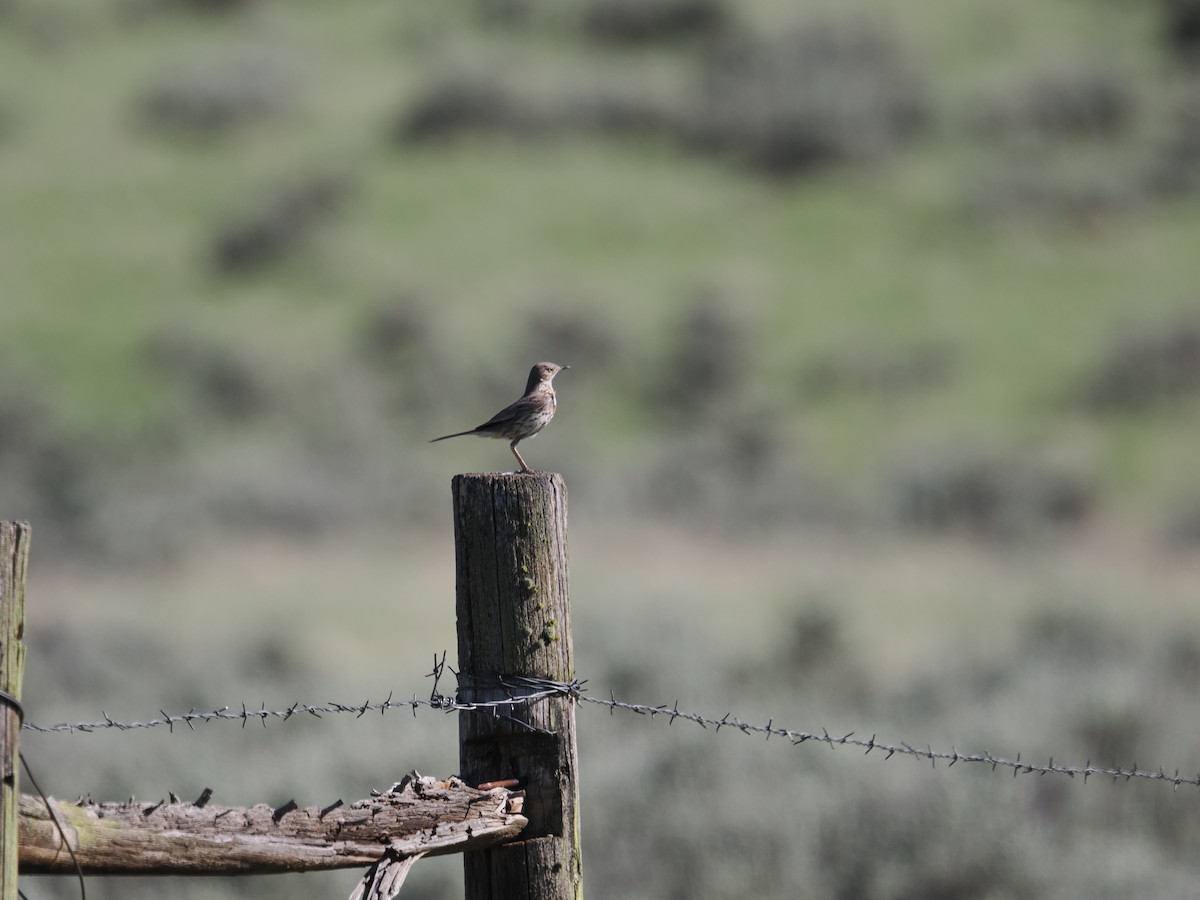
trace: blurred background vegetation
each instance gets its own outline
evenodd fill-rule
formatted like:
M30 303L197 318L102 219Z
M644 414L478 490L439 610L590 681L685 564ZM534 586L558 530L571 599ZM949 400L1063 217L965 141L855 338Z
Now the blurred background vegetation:
M428 437L473 426L516 397L533 361L564 362L558 420L524 454L533 466L562 472L569 483L578 671L600 693L793 726L1070 762L1200 770L1192 710L1200 677L1200 24L1198 0L812 0L492 0L415 4L262 0L0 0L0 515L33 521L26 704L36 721L150 717L158 711L422 694L434 651L455 647L449 476L512 465L503 444L465 440L429 447ZM586 887L589 897L1056 898L1194 895L1198 828L1191 791L955 772L587 714L580 718ZM411 768L446 776L458 767L454 720L430 714L166 734L25 735L24 748L48 791L107 799L215 792L221 803L325 803L384 787ZM95 896L328 896L350 891L353 874L230 881L90 881ZM418 865L404 896L455 897L459 864L452 858ZM74 883L42 878L25 884L29 897L74 896Z

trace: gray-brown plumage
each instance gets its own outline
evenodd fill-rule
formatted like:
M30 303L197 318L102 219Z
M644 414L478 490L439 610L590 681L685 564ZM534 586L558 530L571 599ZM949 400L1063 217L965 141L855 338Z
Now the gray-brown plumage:
M434 442L465 435L472 435L510 440L510 448L520 464L522 474L532 472L517 450L517 444L522 440L536 435L550 422L556 412L556 398L552 383L553 378L561 371L571 367L549 362L541 362L532 367L523 396L481 425L471 430L443 436L432 440Z

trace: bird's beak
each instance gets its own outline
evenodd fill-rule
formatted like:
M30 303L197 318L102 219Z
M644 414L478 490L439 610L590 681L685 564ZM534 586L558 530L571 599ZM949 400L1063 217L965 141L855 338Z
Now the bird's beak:
M560 368L564 370L569 369L572 367L569 365L565 365Z

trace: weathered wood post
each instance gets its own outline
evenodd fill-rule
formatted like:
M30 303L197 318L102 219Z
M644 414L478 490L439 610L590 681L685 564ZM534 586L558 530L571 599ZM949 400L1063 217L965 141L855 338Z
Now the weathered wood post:
M456 475L453 482L457 590L458 648L461 700L502 700L513 693L496 685L494 676L528 676L570 682L574 677L568 582L565 482L556 473ZM480 712L460 712L460 775L469 785L516 777L526 792L524 811L529 821L519 841L464 856L466 900L582 900L582 888L574 702L567 696L558 696L527 706L501 707L495 716Z
M25 650L23 642L24 620L24 592L30 531L28 523L5 521L0 523L0 691L17 701L21 696ZM21 720L19 709L5 697L0 697L0 900L18 900L18 806L19 796L18 761Z

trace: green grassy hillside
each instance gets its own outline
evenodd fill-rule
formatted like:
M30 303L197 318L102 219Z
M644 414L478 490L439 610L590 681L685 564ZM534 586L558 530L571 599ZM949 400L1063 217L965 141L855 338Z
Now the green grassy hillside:
M477 424L515 398L533 361L565 362L557 421L522 453L532 466L563 472L570 486L579 672L598 694L695 709L976 751L1197 770L1185 715L1196 685L1200 484L1200 90L1189 0L949 2L642 0L481 0L456 4L286 3L275 0L10 0L0 8L0 516L33 520L27 706L37 721L155 716L157 709L358 700L425 690L431 653L454 646L448 479L457 472L510 466L503 443L427 439ZM580 723L589 897L1063 897L1192 896L1190 792L949 772L599 716ZM24 745L48 791L103 799L216 789L222 803L351 800L416 768L449 775L457 766L453 719L289 723L262 733L29 736ZM169 884L172 896L325 896L351 887L347 876ZM454 896L456 863L418 865L406 897ZM91 880L89 896L139 896L162 885ZM42 879L29 896L72 896L75 885Z
M1196 486L1180 464L1197 440L1192 368L1174 395L1101 411L1081 400L1126 335L1195 328L1199 207L1186 194L1198 153L1186 128L1196 89L1163 40L1164 13L1151 5L1009 4L967 14L952 4L922 3L902 19L861 4L795 14L771 3L729 7L696 34L644 36L621 3L469 5L450 11L231 4L228 12L132 0L109 4L12 4L1 39L17 85L3 96L4 299L0 332L7 374L65 443L96 442L127 458L128 447L174 438L154 459L254 439L277 411L290 420L323 389L361 407L365 431L350 442L363 454L383 443L414 455L412 472L430 473L411 437L483 415L513 392L532 357L583 354L566 389L580 445L569 458L596 469L677 423L655 404L656 387L687 352L687 310L706 297L728 382L714 409L765 427L842 499L864 502L915 442L951 442L968 433L1021 455L1051 447L1090 477L1120 512L1162 513L1161 501ZM891 103L914 123L890 138L871 133ZM766 153L790 155L784 175L756 172ZM233 417L249 402L256 414L188 432L203 416ZM313 430L345 431L328 411L315 411ZM768 31L798 35L790 51L759 35ZM400 392L405 434L390 430ZM741 42L733 63L711 48ZM442 124L414 131L419 110ZM1135 365L1161 365L1153 345ZM89 487L88 506L111 500Z

